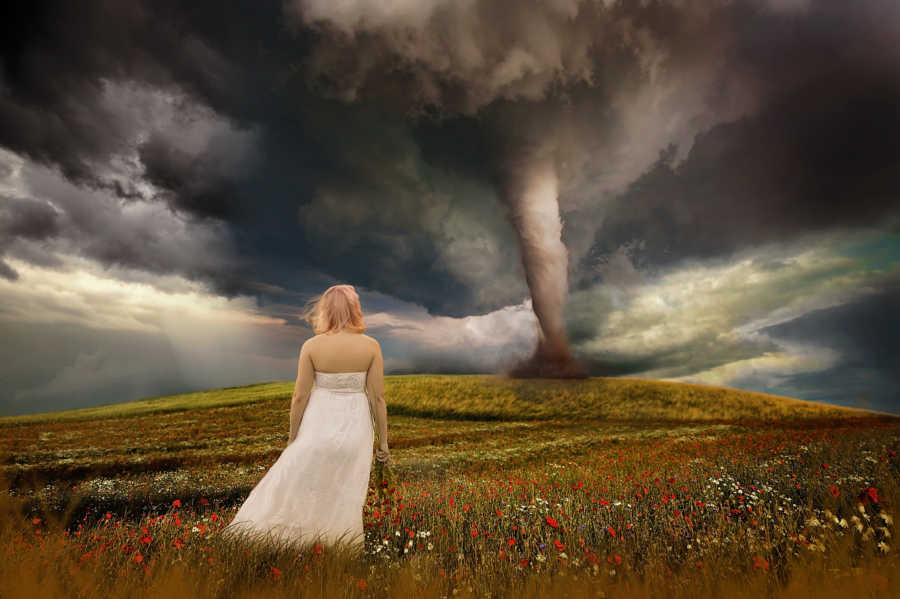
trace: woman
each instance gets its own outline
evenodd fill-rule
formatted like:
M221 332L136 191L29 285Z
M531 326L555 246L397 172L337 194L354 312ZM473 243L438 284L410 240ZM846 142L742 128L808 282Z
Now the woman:
M303 315L312 325L315 335L303 343L299 357L298 373L291 403L288 445L246 499L225 531L229 533L239 531L273 536L277 540L308 542L314 540L328 544L345 543L360 551L364 543L362 512L366 498L372 463L372 449L376 427L380 441L376 456L379 461L388 462L390 457L387 441L386 406L383 390L383 359L379 343L366 335L358 295L352 285L336 285L327 289Z

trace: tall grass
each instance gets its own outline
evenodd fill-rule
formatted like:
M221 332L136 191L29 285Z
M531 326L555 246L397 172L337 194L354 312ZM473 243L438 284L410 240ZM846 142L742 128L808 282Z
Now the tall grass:
M165 511L141 516L91 512L74 521L67 509L29 505L16 495L0 494L3 528L0 532L0 597L172 597L582 597L831 597L851 592L854 597L890 596L900 590L900 562L893 544L893 518L900 485L896 456L897 426L839 427L831 425L756 429L702 441L627 439L578 453L548 453L546 460L509 467L472 464L439 479L408 479L380 500L372 488L365 510L367 542L363 555L343 546L312 542L296 545L225 537L220 532L234 511L235 505L187 505L175 499Z
M584 554L574 551L564 560L558 551L541 563L531 558L524 567L518 563L521 558L473 549L460 554L447 548L469 534L462 524L451 524L449 539L433 552L418 552L406 559L379 560L356 554L342 546L296 545L222 538L215 529L209 534L188 533L176 524L178 511L170 511L162 521L130 523L102 519L73 531L52 516L27 521L9 496L0 496L3 526L0 535L4 556L0 563L0 596L7 598L66 597L148 598L197 597L271 598L280 597L389 597L393 598L496 597L667 597L696 599L700 597L813 597L889 597L900 593L900 563L895 552L880 556L866 548L859 535L826 533L822 550L756 555L735 538L702 562L676 565L667 557L663 543L647 543L646 537ZM484 521L482 505L471 521ZM657 530L660 540L668 538L664 531ZM741 535L736 529L719 534ZM884 489L895 496L896 488Z

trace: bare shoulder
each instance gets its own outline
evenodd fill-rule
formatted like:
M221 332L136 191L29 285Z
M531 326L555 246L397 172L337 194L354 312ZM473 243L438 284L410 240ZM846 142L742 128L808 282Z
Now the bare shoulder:
M368 335L364 334L360 335L374 348L380 348L380 345L378 341L374 338Z
M305 348L308 350L312 348L317 344L319 339L323 335L315 335L307 339L302 343L301 349Z

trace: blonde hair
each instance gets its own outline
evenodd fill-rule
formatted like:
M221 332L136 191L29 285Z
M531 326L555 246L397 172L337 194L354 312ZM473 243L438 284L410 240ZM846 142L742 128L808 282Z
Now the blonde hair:
M366 327L363 321L362 311L358 295L353 285L341 284L329 287L321 294L312 298L306 302L307 306L300 316L309 323L316 335L346 329L361 333L365 331Z

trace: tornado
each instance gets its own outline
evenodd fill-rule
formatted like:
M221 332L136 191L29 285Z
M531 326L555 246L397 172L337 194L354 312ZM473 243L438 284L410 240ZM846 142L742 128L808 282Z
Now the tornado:
M283 7L289 25L310 28L316 34L302 39L306 52L301 71L310 90L340 103L375 102L390 115L406 115L440 123L445 117L473 119L494 147L482 149L483 164L472 165L478 176L490 179L517 233L520 254L539 327L534 355L507 372L516 377L582 377L586 374L573 358L565 330L564 311L567 297L568 253L562 239L559 201L601 202L619 193L657 161L657 152L671 142L692 140L696 133L720 121L730 122L752 108L764 88L753 76L755 62L731 64L727 57L744 55L732 23L735 16L718 1L605 2L582 0L393 0L285 0ZM586 240L572 248L573 255L585 251ZM366 165L362 173L378 173L377 167ZM709 55L723 56L722 60L709 61Z
M562 240L562 227L558 199L559 182L554 159L548 148L540 147L521 150L505 163L501 177L503 188L501 196L518 237L520 253L528 287L532 298L532 306L539 324L537 346L529 358L513 366L504 374L514 378L583 378L587 376L585 369L574 360L565 330L564 309L568 291L568 251Z

